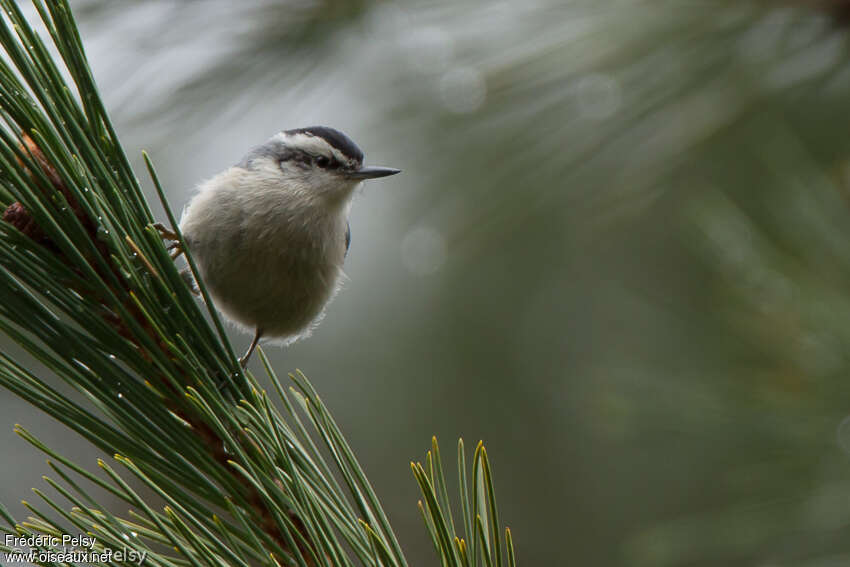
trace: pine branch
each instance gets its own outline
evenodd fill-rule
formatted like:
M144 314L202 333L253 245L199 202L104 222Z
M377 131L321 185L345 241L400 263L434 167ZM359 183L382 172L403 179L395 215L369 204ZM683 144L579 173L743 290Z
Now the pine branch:
M79 394L75 400L66 397L4 354L0 354L0 385L64 423L114 459L114 464L100 461L97 475L50 449L21 426L15 432L46 455L59 480L45 479L65 502L36 490L46 509L27 503L33 517L17 524L5 510L0 510L9 527L0 530L23 535L81 533L95 534L98 552L122 547L143 554L150 565L275 565L326 566L365 565L406 566L406 561L387 518L352 451L314 389L303 375L291 376L293 388L285 388L260 352L282 413L251 373L242 372L188 250L186 255L206 301L198 302L175 266L100 99L66 0L33 3L62 61L55 61L14 0L1 0L0 41L7 56L0 63L0 203L5 209L0 227L0 329ZM474 460L475 495L461 493L472 551L451 545L449 529L438 519L450 508L443 478L415 470L432 516L428 528L441 531L443 545L438 550L444 564L476 565L476 551L488 564L502 565L495 501L486 454L480 446ZM111 494L131 507L127 517L114 516L92 492L92 488ZM144 158L175 232L179 232L150 159ZM127 479L156 493L157 505L142 497ZM59 550L51 544L38 548L45 553ZM39 563L61 564L47 555Z

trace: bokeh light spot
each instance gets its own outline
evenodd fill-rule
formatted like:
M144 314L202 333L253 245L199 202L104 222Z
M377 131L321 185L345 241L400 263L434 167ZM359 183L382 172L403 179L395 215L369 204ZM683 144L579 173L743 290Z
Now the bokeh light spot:
M576 94L579 112L583 117L596 120L601 120L611 117L621 107L622 96L619 82L611 76L603 74L592 74L581 78L578 82L576 89Z
M472 67L454 68L442 76L440 83L440 95L442 103L449 111L460 114L470 113L479 109L486 99L487 91L485 79L479 71Z
M844 452L850 454L850 416L846 416L840 423L837 428L836 435L836 439L839 446Z
M402 240L401 247L402 260L409 272L419 275L429 275L438 271L445 262L447 253L445 239L439 232L429 227L418 227L409 231Z

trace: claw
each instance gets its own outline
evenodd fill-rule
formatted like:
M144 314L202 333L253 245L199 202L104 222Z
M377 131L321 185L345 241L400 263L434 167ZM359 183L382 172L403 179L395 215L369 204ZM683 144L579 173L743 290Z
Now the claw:
M177 233L167 228L161 223L157 223L152 226L160 233L160 235L163 239L173 241L165 247L167 250L172 251L171 258L172 260L176 260L179 256L183 254L183 249L179 241Z
M175 241L179 241L178 234L171 230L166 227L161 223L157 223L152 226L161 234L159 235L164 239Z

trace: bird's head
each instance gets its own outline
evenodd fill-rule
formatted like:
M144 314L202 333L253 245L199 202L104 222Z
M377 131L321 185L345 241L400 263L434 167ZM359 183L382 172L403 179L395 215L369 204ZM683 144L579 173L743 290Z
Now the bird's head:
M281 131L265 143L251 150L237 166L260 176L268 183L279 182L282 189L289 191L296 191L333 200L346 200L363 180L388 176L401 172L395 168L363 166L363 151L345 134L332 128L319 126Z

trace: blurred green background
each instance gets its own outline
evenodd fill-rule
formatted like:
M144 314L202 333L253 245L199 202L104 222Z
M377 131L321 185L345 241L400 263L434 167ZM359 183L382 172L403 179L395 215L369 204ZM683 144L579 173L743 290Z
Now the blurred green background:
M283 128L328 124L351 134L374 164L401 167L404 175L366 185L353 210L347 283L312 338L285 349L267 348L277 370L303 369L340 422L383 501L413 565L435 564L415 503L418 494L407 464L423 455L435 433L450 456L455 438L484 439L493 460L503 519L512 529L522 565L824 567L850 564L850 165L850 74L846 2L759 0L388 1L298 0L121 1L81 0L73 3L99 86L144 183L138 152L150 151L177 211L187 202L195 183L238 161L245 151ZM94 455L78 440L7 393L0 393L0 502L17 502L47 469L41 457L11 433L13 423L24 423L49 443L92 464ZM233 333L239 351L251 337Z

